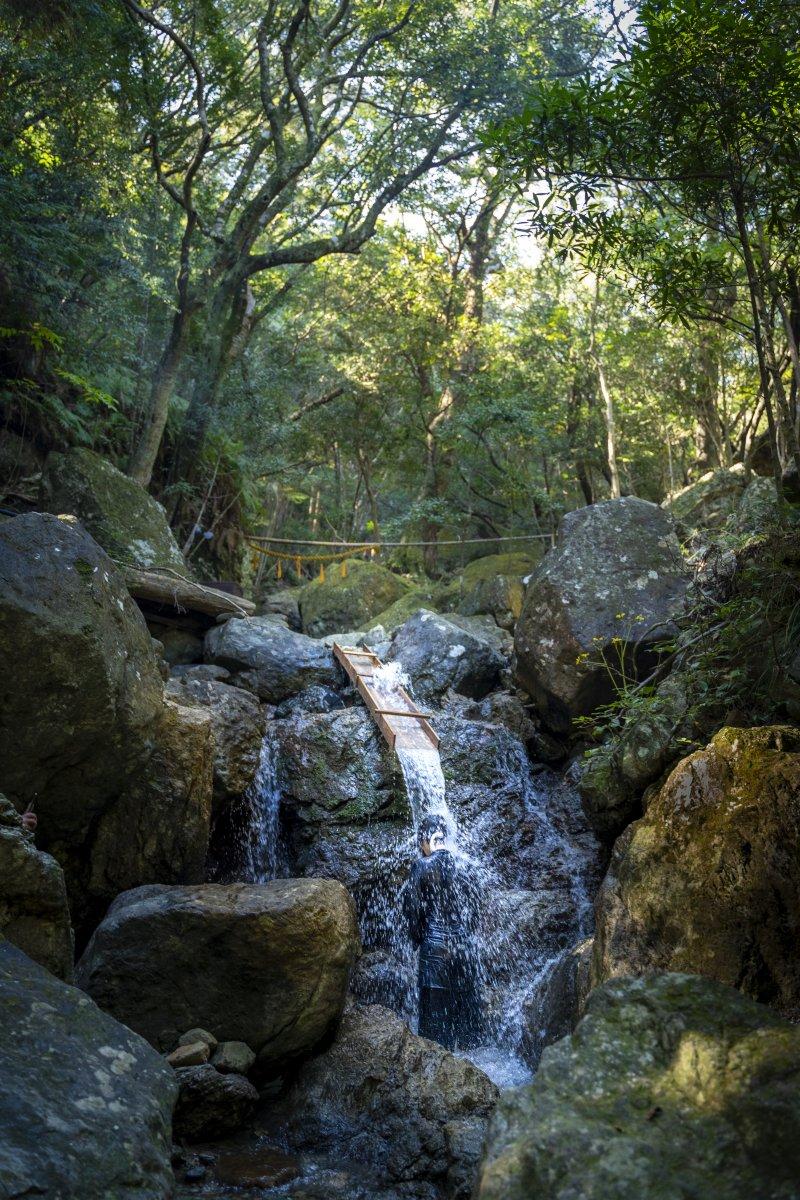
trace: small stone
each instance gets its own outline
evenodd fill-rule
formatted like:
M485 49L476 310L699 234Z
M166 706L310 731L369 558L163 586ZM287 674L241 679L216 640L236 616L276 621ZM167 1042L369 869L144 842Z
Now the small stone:
M167 1057L167 1061L174 1069L202 1065L208 1061L210 1052L209 1047L205 1042L198 1041L185 1045L180 1045L171 1053Z
M216 1159L216 1154L209 1152L203 1152L198 1154L198 1161L206 1166L214 1165Z
M181 1036L178 1041L178 1046L183 1046L192 1044L198 1042L204 1042L212 1052L218 1045L218 1041L214 1035L203 1029L199 1028L192 1028Z
M205 1166L198 1164L187 1169L184 1176L185 1183L198 1183L205 1180L207 1172Z
M257 1056L243 1041L227 1041L219 1044L214 1052L211 1060L214 1067L223 1074L237 1074L246 1076L254 1064Z

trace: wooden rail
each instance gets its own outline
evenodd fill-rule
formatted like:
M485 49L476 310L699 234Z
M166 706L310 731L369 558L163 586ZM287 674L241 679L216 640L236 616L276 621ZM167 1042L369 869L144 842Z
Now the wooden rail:
M414 702L403 687L375 677L382 664L378 656L370 651L346 647L334 643L332 651L356 687L392 751L401 748L438 749L439 738L430 725L427 715L419 711Z

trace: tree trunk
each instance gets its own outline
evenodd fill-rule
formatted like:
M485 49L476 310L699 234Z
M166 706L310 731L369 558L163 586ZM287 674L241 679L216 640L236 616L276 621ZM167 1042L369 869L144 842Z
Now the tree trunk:
M609 470L611 498L619 499L621 495L620 480L617 461L616 428L615 413L612 396L608 387L601 359L596 355L595 362L601 394L604 403L604 407L607 441L607 457Z

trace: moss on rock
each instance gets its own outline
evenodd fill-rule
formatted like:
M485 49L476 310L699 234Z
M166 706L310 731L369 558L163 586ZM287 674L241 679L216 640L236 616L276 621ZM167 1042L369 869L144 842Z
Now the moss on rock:
M796 943L800 920L800 731L786 726L749 729L725 728L715 736L708 747L681 760L649 804L643 818L628 828L618 842L597 905L598 920L593 967L594 982L621 975L639 975L651 970L682 970L705 975L736 987L753 998L789 1009L800 1004L800 963Z
M661 974L638 980L618 980L594 991L576 1032L545 1051L535 1083L503 1094L491 1130L478 1193L479 1200L540 1200L677 1200L686 1196L718 1200L787 1199L796 1196L800 1164L800 1031L766 1008L715 982L681 974Z
M337 632L364 628L380 613L401 598L413 586L410 582L378 563L359 559L349 559L340 564L334 564L327 570L325 580L316 579L300 589L298 596L303 629L306 634L318 638ZM346 568L346 574L342 575L342 568Z

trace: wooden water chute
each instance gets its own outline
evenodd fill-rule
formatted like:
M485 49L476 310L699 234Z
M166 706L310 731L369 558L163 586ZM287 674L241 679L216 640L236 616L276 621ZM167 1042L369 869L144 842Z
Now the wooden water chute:
M384 664L372 651L345 647L334 642L333 653L355 686L391 749L438 749L439 739L429 723L427 716L419 710L405 689L398 684L376 683L375 672Z

